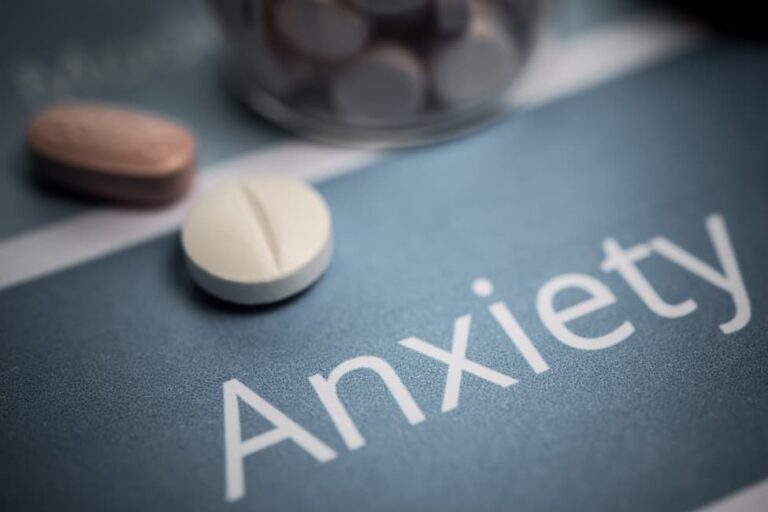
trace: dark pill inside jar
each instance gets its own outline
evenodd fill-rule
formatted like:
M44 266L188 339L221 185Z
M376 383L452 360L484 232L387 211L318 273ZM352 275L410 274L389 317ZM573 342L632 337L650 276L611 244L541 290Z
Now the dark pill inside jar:
M354 146L379 147L419 144L460 134L482 125L508 109L507 94L523 72L538 36L546 0L211 0L230 45L235 89L247 104L271 120L308 137Z

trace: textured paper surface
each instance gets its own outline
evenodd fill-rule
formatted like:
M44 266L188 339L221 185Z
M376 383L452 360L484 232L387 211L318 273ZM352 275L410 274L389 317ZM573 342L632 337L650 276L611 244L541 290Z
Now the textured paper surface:
M768 191L766 137L768 58L764 51L716 42L674 61L520 115L478 135L451 144L409 152L319 186L334 215L336 252L328 273L309 292L278 306L256 310L226 307L197 292L183 270L177 237L170 236L68 271L4 291L0 296L0 418L0 502L4 510L64 509L109 510L431 509L438 510L678 510L699 506L768 476L768 364L765 261L768 254ZM641 268L669 302L693 297L699 309L680 319L663 319L650 312L617 274L600 272L603 238L612 237L626 247L663 235L717 269L717 261L703 221L715 211L723 216L751 300L752 318L744 329L726 336L717 326L734 316L729 295L659 256L644 261ZM246 495L232 504L225 501L222 383L236 377L337 451L337 459L321 464L287 441L245 459ZM600 278L616 296L617 304L572 323L584 336L602 333L629 319L637 332L609 350L579 351L558 342L543 326L535 310L536 291L550 278L570 271ZM317 373L326 376L341 361L365 354L383 358L397 371L427 419L411 427L374 374L359 371L344 378L338 390L367 444L356 451L347 450L307 379ZM398 345L397 341L413 335L449 351L455 317L473 315L466 357L516 378L520 382L506 389L464 373L458 409L440 413L447 366ZM551 370L535 375L489 315L487 305L504 300L548 363ZM262 417L242 406L243 436L250 437L271 428ZM476 277L488 277L496 286L491 298L477 298L469 286Z

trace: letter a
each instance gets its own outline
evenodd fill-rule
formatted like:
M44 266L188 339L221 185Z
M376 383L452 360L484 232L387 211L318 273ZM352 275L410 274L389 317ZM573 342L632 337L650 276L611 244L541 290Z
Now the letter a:
M226 488L228 501L235 501L245 496L245 484L243 460L247 456L285 440L292 440L320 462L326 462L336 458L336 452L253 391L236 379L231 379L223 384L225 445L226 463ZM245 440L241 439L241 427L239 405L240 399L273 424L275 428Z

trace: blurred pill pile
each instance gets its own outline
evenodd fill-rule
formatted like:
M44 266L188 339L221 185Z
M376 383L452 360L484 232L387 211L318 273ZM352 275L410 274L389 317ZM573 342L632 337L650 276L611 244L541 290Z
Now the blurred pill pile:
M326 133L341 139L404 140L409 136L426 139L473 124L499 107L501 97L515 80L529 56L542 2L526 0L212 0L232 47L239 91L258 111L296 130L314 135Z

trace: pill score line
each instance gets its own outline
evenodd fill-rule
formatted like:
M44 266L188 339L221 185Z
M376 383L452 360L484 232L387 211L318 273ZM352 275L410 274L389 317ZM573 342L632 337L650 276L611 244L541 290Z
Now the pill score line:
M181 229L182 246L191 276L200 287L223 300L244 305L264 304L279 301L297 293L313 283L326 270L332 251L332 224L330 211L323 197L305 182L277 174L263 174L226 182L208 192L193 205Z
M202 174L188 195L178 203L162 210L142 211L108 208L92 210L0 241L0 290L102 257L174 231L180 226L191 203L205 190L224 179L276 171L312 182L318 182L360 169L377 161L383 154L374 151L334 148L306 142L291 141L278 143L275 147L254 151L208 167ZM590 87L682 52L701 40L702 32L696 27L671 20L665 16L645 13L619 22L611 23L564 41L554 42L544 49L542 58L534 64L520 86L514 103L520 107L531 108Z

